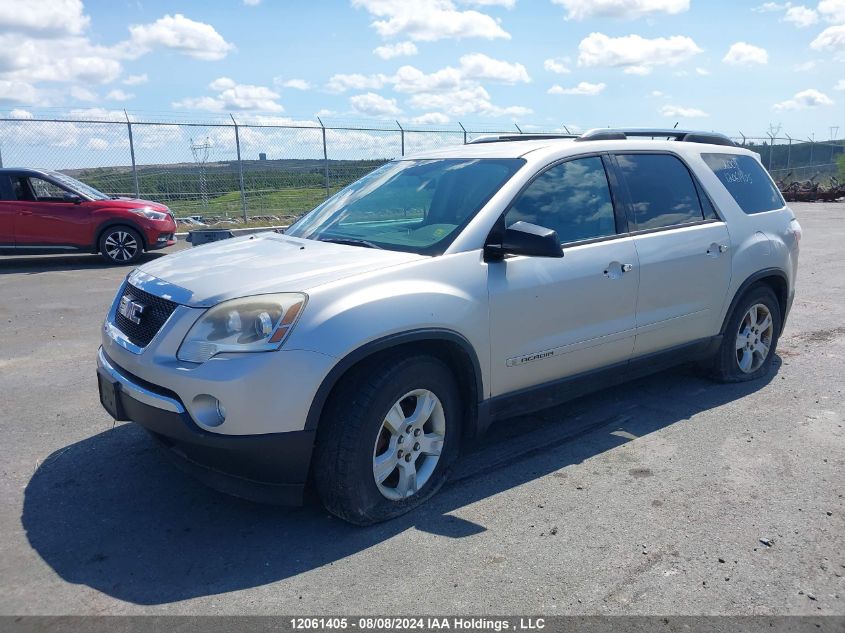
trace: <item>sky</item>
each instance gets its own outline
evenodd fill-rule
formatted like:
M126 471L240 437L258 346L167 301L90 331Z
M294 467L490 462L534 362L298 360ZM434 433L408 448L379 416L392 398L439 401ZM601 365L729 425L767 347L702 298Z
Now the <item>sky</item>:
M0 116L19 118L41 115L116 118L126 109L135 118L212 120L232 114L241 121L315 121L354 123L397 120L406 127L482 127L491 129L556 130L611 126L696 128L757 137L776 130L796 138L828 139L840 124L845 137L845 0L778 2L703 0L319 0L308 2L285 0L0 0Z

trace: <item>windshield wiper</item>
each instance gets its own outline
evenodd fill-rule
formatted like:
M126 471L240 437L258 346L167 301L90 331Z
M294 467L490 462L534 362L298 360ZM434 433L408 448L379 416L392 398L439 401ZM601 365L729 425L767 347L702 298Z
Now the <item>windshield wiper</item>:
M357 246L378 249L382 249L384 248L366 240L351 238L321 238L317 241L346 245Z

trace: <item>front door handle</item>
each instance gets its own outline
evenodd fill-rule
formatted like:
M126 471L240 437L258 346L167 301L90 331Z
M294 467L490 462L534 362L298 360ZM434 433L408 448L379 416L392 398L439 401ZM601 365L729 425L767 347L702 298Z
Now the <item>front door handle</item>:
M26 211L21 211L20 214L23 215L28 216L33 215L33 213L32 211L24 210Z
M706 252L707 255L713 257L717 257L728 250L729 246L725 244L720 244L713 242L708 248Z
M622 273L629 272L633 269L633 264L627 263L621 265Z

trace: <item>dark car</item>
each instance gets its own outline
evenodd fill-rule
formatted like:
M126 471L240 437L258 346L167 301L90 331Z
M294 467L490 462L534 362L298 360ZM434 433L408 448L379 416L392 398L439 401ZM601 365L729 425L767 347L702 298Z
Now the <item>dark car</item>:
M176 222L167 206L144 200L113 197L60 172L34 169L2 168L0 172L0 254L37 254L81 251L101 254L109 262L117 264L133 264L143 251L163 248L175 244Z

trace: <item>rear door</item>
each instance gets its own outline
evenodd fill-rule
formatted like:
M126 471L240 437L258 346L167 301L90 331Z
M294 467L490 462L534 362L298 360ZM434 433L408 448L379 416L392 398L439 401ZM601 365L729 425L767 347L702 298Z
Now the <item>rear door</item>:
M487 265L491 331L492 391L494 396L542 384L630 359L634 343L636 295L639 275L633 238L623 235L624 212L613 203L603 156L577 157L552 166L539 175L518 195L505 215L505 225L525 221L556 230L563 246L564 258L513 256Z
M19 212L15 226L15 240L18 247L36 246L57 247L85 247L90 246L92 232L90 211L86 202L70 202L64 197L72 193L49 180L35 176L21 175L13 179L13 185L17 193Z
M634 357L655 352L714 335L718 332L720 311L728 289L731 273L730 236L726 225L718 215L704 192L680 157L667 153L616 153L615 158L627 203L629 222L640 265L636 318L637 327Z
M13 193L9 176L5 173L0 173L0 248L14 246L14 227L15 221L18 211L17 201Z

